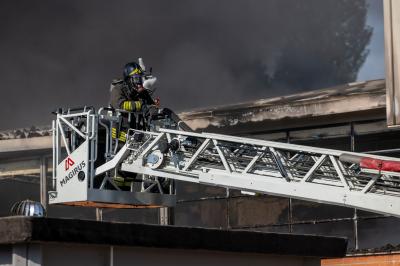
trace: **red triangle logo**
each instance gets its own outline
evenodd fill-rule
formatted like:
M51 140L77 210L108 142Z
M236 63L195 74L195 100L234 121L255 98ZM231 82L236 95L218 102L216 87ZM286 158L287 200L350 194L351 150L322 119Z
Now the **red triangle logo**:
M74 161L70 158L68 157L65 161L65 170L67 170L71 167L70 166L74 165Z

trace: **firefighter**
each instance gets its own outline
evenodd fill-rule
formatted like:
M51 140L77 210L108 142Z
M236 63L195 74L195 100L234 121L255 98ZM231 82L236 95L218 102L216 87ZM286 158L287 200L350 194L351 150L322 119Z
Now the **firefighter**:
M118 139L119 147L126 142L127 131L129 128L145 130L146 128L146 115L145 113L147 106L154 105L158 105L158 100L153 100L148 90L145 89L143 85L145 77L146 77L143 69L137 62L126 63L123 72L123 79L112 81L111 88L110 106L115 109L123 110L121 114L122 118L121 124L117 127L112 127L112 139ZM123 172L118 172L119 177L114 177L114 182L120 187L130 187L132 179L124 176Z
M122 142L126 142L126 131L128 128L145 129L146 126L144 121L144 117L139 113L143 111L145 106L156 105L157 101L153 100L148 91L143 86L144 76L144 72L141 66L135 62L132 62L125 65L123 73L123 79L114 81L111 86L111 93L110 106L116 109L120 109L127 112L122 114L122 122L120 128L113 128L112 131L113 138L117 138Z

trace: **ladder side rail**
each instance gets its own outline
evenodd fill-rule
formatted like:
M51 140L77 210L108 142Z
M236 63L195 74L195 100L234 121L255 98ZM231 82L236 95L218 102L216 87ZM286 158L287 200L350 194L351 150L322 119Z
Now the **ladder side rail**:
M343 186L347 186L348 182L342 172L346 173L345 169L341 169L345 166L333 156L331 155L334 161L331 166L327 166L327 165L320 168L322 170L322 174L326 176L325 178L328 180L334 180L337 178L341 179L340 180L343 184ZM278 168L281 172L283 176L287 176L287 170L289 170L289 165L290 164L286 163L285 167L280 160L275 155L275 162ZM320 156L312 155L313 160L317 161L319 157ZM354 182L350 182L350 183L353 189L354 188L353 183ZM204 138L203 134L199 134L197 135ZM181 132L180 132L179 131L180 135L185 134ZM312 173L314 172L310 172L309 175ZM307 180L309 177L308 175ZM337 177L334 176L337 175ZM300 151L303 152L305 151ZM339 167L334 167L337 166Z
M242 190L246 191L293 198L348 207L354 207L365 210L400 217L400 197L391 197L391 204L387 204L388 196L346 190L342 187L324 185L312 183L288 182L281 178L258 176L251 174L229 173L224 170L211 170L204 172L197 171L196 173L189 170L190 174L184 171L176 172L166 172L164 168L158 169L153 169L143 165L139 160L130 164L122 162L121 169L125 171L166 178L170 178L175 180L209 185Z
M359 156L366 156L362 153L349 152L345 152L338 150L306 146L295 144L276 142L264 140L253 139L241 137L232 136L210 133L198 133L175 130L170 129L160 128L159 131L162 132L196 137L201 138L210 138L214 139L218 141L224 141L249 144L261 146L266 146L275 148L280 149L285 149L285 150L298 152L299 151L312 153L332 155L335 156L339 156L343 153ZM400 161L400 158L395 158L383 156L373 155L368 154L368 158L374 158L384 160Z
M295 152L309 153L312 158L317 161L321 154L325 154L332 157L335 162L331 162L331 165L327 164L321 166L317 174L318 178L323 178L335 182L336 179L343 184L344 187L350 186L352 189L361 190L372 177L373 176L358 176L350 175L346 174L351 166L345 165L340 162L337 157L344 152L337 150L333 150L316 148L312 148L304 146L290 144L280 143L272 143L276 146L287 146L284 148L275 148L278 149L285 150L286 147L290 146L301 147L305 147L306 149L298 151L296 148ZM222 141L232 142L232 140L237 141L238 137L233 137L215 134L205 133L188 133L179 131L169 130L169 129L164 131L166 131L185 136L185 135L196 136L202 138L208 137L212 136L214 140L215 135L218 139L225 139ZM256 141L259 145L264 144L268 144L272 142L265 141L251 140L243 138L238 138L241 140L250 140L245 144L255 144ZM399 160L398 158L378 157L380 159ZM362 169L362 171L374 173L374 170L368 169ZM389 175L392 176L398 176L400 173L390 172ZM369 180L366 182L357 179L359 178L363 179L367 178ZM243 142L236 142L236 144L243 145ZM366 156L363 154L352 153L361 156ZM319 153L321 152L325 152L328 151L331 153ZM323 177L320 176L321 172L325 176ZM279 165L279 161L277 167L283 169ZM296 176L296 181L300 178ZM288 170L289 170L289 167L284 167ZM311 149L312 152L306 151ZM349 154L348 151L344 153ZM367 156L371 159L373 157Z
M228 188L233 188L242 190L302 199L362 209L387 214L400 216L400 192L396 192L396 184L389 173L385 179L380 179L372 174L368 176L351 168L353 164L339 162L338 156L316 152L308 152L304 150L296 151L303 154L296 157L280 158L286 152L285 148L277 148L266 145L271 142L260 141L260 144L251 143L233 142L228 138L223 140L215 139L213 134L188 133L180 131L166 130L156 136L153 135L154 140L141 151L133 149L133 153L137 152L137 156L131 163L123 162L121 166L122 170L150 176L154 176L189 182L200 183ZM156 145L161 139L163 134L171 134L168 139L174 137L183 139L189 135L203 142L197 149L185 149L182 155L183 170L176 169L171 160L167 160L169 163L152 168L146 165L146 156L157 149ZM235 149L240 168L230 168L232 154L225 155L221 148L226 148L230 151ZM385 194L372 187L379 182L380 186L394 187L389 194ZM292 167L296 167L296 177L289 181L285 172ZM357 175L361 175L356 187L350 177L358 178ZM261 155L264 150L269 152L265 159ZM238 151L248 146L249 151ZM207 140L215 145L208 146ZM293 158L297 161L291 162L289 158ZM386 206L378 206L378 202ZM338 155L341 151L336 151Z

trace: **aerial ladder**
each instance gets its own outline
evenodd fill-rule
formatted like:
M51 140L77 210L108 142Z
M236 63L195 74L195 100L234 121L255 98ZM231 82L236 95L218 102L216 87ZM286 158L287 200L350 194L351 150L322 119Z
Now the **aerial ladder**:
M192 131L171 111L154 107L151 119L147 120L147 127L143 130L129 129L125 143L120 143L111 137L111 129L120 123L123 111L110 108L101 108L97 112L92 108L85 107L76 109L59 110L53 123L53 177L52 188L49 192L49 204L120 208L135 208L170 207L175 205L176 199L174 181L180 181L236 189L248 194L265 194L356 208L382 214L400 217L400 159L359 153L313 147L234 136ZM117 186L112 178L122 173L132 176L133 182L128 192ZM131 115L148 117L148 109Z

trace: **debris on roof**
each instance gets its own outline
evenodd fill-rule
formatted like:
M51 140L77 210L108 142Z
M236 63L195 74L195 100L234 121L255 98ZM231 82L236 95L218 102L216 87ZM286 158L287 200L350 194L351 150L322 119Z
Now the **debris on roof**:
M386 92L384 80L371 80L371 81L351 83L330 88L271 98L242 103L198 110L180 113L180 117L195 130L201 130L211 128L219 128L240 126L240 124L253 123L264 121L275 121L287 118L309 118L317 116L340 114L367 110L382 109L386 108Z
M4 131L0 131L0 140L15 139L20 139L38 137L50 136L51 134L51 129L49 126L37 127L33 126L29 128L23 128Z

